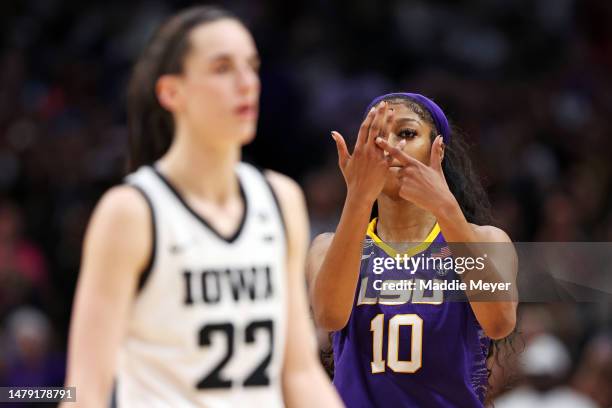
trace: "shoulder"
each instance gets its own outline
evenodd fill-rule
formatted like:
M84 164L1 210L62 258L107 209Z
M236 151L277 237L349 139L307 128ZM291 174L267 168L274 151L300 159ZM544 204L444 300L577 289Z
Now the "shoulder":
M108 256L117 261L130 259L129 263L145 265L151 252L154 230L153 214L147 199L143 192L130 185L119 185L108 190L102 197L98 203L91 218L85 240L85 249L87 253Z
M299 184L291 178L283 174L270 170L264 170L263 173L277 199L280 209L285 220L287 229L291 232L291 225L307 223L307 213L305 200L303 192Z
M310 247L310 252L318 255L326 252L330 245L332 241L335 234L332 232L325 232L327 233L322 233L316 236L313 240Z
M306 265L306 275L310 285L312 281L320 269L335 234L331 232L328 232L317 235L312 242L308 251Z
M470 224L479 239L480 242L490 242L492 243L497 242L501 243L506 242L513 242L505 231L497 227L489 225L485 225L481 226L473 224Z
M309 225L304 195L299 184L289 177L280 173L269 170L264 170L264 175L269 183L277 199L285 225L289 247L289 252L302 258L307 246L309 231Z
M482 226L472 225L477 238L480 243L485 244L486 252L496 259L498 267L505 266L510 266L513 275L517 275L518 257L516 249L511 239L505 231L496 227L488 225ZM501 243L505 245L490 245L493 244L498 244Z
M263 173L265 177L272 187L279 200L283 206L293 204L304 201L304 196L301 188L297 182L291 178L283 174L270 170L264 170Z
M89 222L84 240L79 279L82 302L99 307L110 308L109 302L115 307L118 301L122 301L134 294L140 278L149 268L154 255L154 247L153 224L150 220L150 211L145 197L135 188L128 185L121 185L109 189L100 199Z
M94 217L101 218L108 222L115 223L121 223L124 225L129 226L141 223L146 224L149 219L151 210L147 198L144 193L137 188L126 184L113 187L103 194L97 205L94 213Z

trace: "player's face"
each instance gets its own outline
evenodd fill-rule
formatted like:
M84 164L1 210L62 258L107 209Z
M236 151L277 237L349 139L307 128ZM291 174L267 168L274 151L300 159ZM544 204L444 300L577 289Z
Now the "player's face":
M191 48L185 59L183 73L179 78L177 90L180 94L180 102L177 106L178 114L194 134L202 135L214 139L209 141L215 144L246 144L254 138L257 123L260 89L259 70L259 59L253 38L246 28L238 20L224 19L211 23L202 25L193 29L190 35Z
M431 126L425 122L415 113L403 103L393 103L389 105L394 110L394 121L391 129L391 133L388 140L391 145L396 146L403 140L405 141L403 152L425 164L429 164L431 149ZM396 173L401 169L401 164L395 160L391 165L391 172L385 183L383 194L399 200L399 185Z

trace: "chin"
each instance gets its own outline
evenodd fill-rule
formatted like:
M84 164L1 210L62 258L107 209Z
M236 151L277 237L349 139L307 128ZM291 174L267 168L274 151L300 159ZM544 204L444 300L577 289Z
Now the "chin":
M239 128L239 133L241 137L241 141L243 144L247 144L253 141L256 135L257 125L258 124L255 122L247 124L245 124Z
M226 128L225 134L227 134L231 139L225 139L232 142L229 143L237 143L241 145L246 145L252 142L256 135L257 125L257 121L247 121L240 123L234 123L230 126Z
M255 138L255 134L253 131L253 133L249 135L244 137L241 139L241 143L243 146L246 145L250 144Z
M382 191L382 194L394 200L402 198L399 195L399 183L395 175L391 177L387 178L387 179Z

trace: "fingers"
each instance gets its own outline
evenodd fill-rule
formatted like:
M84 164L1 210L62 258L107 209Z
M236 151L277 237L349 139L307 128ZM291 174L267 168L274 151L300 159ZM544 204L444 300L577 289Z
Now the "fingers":
M393 146L386 140L379 136L376 140L376 144L385 151L389 153L389 156L398 161L404 166L415 165L421 165L421 163L417 160L404 153L402 149L406 142L402 140L397 147Z
M350 157L346 143L343 137L336 131L332 131L331 134L336 144L337 149L338 153L338 162L341 169L344 169Z
M355 147L361 146L366 142L369 129L373 119L374 119L376 112L376 107L372 107L365 118L360 127Z
M387 108L384 120L383 129L381 137L386 140L388 140L392 130L393 120L394 116L394 112L393 108ZM375 145L375 139L372 139L372 141Z
M439 134L434 140L431 147L430 160L430 167L436 170L441 173L442 171L442 166L443 142L442 138Z
M373 144L375 140L378 136L382 136L384 121L388 105L386 101L383 101L377 106L374 118L368 132L367 139L363 142L368 143L370 140Z
M390 153L386 151L378 144L377 140L375 140L375 144L379 147L378 148L382 150L384 158L389 166L391 165L394 159L392 155L388 154ZM388 138L384 139L382 140L388 140Z

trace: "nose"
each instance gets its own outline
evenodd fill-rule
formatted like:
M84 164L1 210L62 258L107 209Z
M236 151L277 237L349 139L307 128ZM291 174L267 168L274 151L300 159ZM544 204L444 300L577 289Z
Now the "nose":
M241 94L249 94L258 91L260 85L260 81L259 76L253 68L248 66L242 68L238 70L237 81L237 85L238 89Z
M387 140L390 145L395 147L399 147L398 146L402 140L402 139L398 137L395 133L391 132Z
M391 133L388 139L388 143L392 146L402 151L404 151L404 149L406 145L406 140L402 138L397 137L394 133Z

